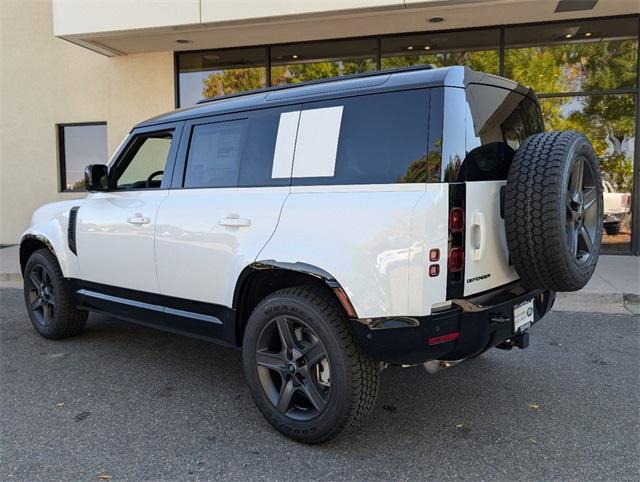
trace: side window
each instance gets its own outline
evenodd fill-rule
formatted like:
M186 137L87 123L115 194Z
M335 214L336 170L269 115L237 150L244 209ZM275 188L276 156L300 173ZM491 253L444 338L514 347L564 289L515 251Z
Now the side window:
M120 190L135 189L155 189L160 188L173 138L173 131L162 132L138 136L133 139L131 147L126 151L124 161L116 167L116 172L114 180L116 189Z
M257 110L245 113L246 118L229 120L219 120L193 126L186 158L183 187L190 188L284 186L290 185L291 167L300 110L300 106L290 106L283 108L274 108Z
M293 169L292 184L297 185L330 184L378 184L427 182L427 158L429 91L422 89L369 95L305 104L300 116Z
M232 187L237 185L240 169L240 164L248 123L246 119L242 119L193 126L185 171L184 187L194 188L211 187Z

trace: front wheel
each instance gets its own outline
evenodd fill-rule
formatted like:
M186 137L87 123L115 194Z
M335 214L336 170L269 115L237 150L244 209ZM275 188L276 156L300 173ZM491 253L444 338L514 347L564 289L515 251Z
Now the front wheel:
M76 309L55 256L47 249L41 249L34 252L27 261L23 275L24 281L24 295L27 311L34 328L41 336L51 339L58 339L73 336L82 331L88 316L87 312Z
M324 289L313 287L297 287L277 291L263 300L255 309L248 320L243 342L243 367L250 390L258 407L268 421L280 432L297 441L308 443L320 443L335 437L346 427L362 422L374 406L378 385L379 370L377 363L365 357L350 332L347 318L339 305Z

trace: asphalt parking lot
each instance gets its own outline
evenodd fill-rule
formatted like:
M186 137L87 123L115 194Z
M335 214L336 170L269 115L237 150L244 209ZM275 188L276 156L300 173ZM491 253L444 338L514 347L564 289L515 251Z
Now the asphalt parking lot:
M275 433L255 408L243 380L239 352L204 342L118 322L105 317L91 316L84 335L56 343L38 337L29 324L19 289L0 289L0 480L195 479L364 479L636 480L640 469L640 317L554 312L531 330L531 345L527 350L495 351L453 367L430 373L422 367L385 369L376 410L367 425L323 446L302 446Z

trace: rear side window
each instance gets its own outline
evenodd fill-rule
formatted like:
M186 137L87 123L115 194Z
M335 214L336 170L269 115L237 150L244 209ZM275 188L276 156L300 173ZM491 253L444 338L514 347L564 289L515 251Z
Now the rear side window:
M212 118L209 122L192 126L189 146L186 157L186 165L183 186L189 188L285 186L290 184L291 157L293 152L299 107L294 106L286 108L266 109L241 114L244 118L229 120ZM287 163L287 155L289 168L285 169L282 176L273 176L274 163L276 159L283 159ZM279 151L277 147L278 135L281 139ZM291 146L289 150L282 146L288 142Z
M188 154L184 185L188 187L231 187L237 185L240 167L240 162L244 140L247 128L247 120L242 120L222 122L194 126L191 137L191 142Z
M426 158L428 135L429 90L423 89L370 95L305 104L301 113L295 151L292 185L421 183L427 180Z

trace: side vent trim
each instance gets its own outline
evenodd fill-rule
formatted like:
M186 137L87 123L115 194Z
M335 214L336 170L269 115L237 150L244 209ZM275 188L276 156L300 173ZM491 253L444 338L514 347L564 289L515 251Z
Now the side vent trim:
M77 256L76 239L76 229L77 213L80 207L81 206L75 206L71 208L69 215L68 232L68 242L69 248L73 254Z

